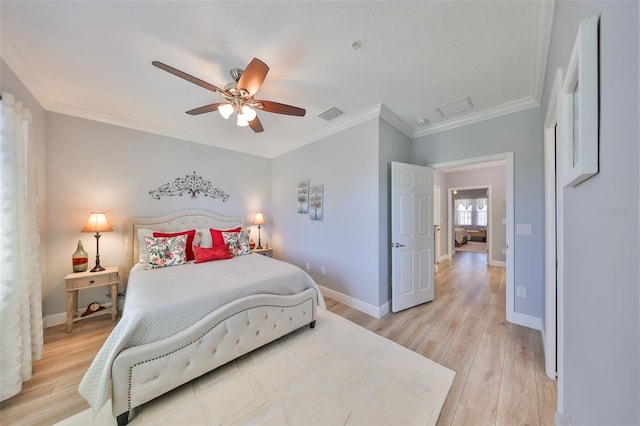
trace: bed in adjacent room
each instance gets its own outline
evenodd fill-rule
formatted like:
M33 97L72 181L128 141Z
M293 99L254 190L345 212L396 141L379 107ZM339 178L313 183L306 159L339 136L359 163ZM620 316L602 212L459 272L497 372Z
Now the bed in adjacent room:
M468 233L466 228L456 227L454 228L455 234L455 246L458 247L463 245L467 243L469 238Z
M220 216L210 212L190 210L155 218L132 218L127 229L126 242L128 281L122 317L101 349L80 384L79 391L91 406L95 415L111 396L113 414L119 425L128 423L131 410L213 369L306 325L315 326L317 304L324 305L322 296L312 278L297 266L251 252L248 247L248 232L242 231L243 219ZM193 245L192 261L181 258L181 249L187 252Z

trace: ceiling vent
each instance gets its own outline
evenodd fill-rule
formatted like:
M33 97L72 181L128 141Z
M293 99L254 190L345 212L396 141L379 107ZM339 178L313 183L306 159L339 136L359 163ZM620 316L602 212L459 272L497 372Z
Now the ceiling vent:
M443 118L469 110L473 108L473 104L469 96L460 99L447 103L435 108L436 110Z
M327 121L329 121L343 114L343 111L342 111L336 107L333 107L328 110L320 114L319 117Z

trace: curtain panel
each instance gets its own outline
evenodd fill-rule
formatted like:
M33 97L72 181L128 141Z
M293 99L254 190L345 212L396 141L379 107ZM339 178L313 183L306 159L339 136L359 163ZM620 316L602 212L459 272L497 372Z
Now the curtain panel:
M460 198L454 200L454 208L455 212L454 217L454 225L459 226L476 226L487 227L487 212L488 198L478 198L474 199L470 198Z
M23 382L32 377L32 362L41 358L43 349L42 284L40 261L40 240L38 210L38 195L36 181L36 161L34 153L31 119L31 113L9 93L2 93L0 104L1 121L0 164L0 277L0 400L4 400L20 392Z

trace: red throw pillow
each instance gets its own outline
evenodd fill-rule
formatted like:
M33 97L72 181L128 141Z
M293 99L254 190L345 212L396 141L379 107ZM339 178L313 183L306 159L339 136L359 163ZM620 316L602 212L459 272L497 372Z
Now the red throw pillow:
M195 253L195 263L199 263L217 260L229 259L233 258L229 251L229 244L224 244L226 245L221 245L210 248L203 248L199 246L193 246Z
M212 237L213 247L221 245L224 245L225 243L224 239L222 235L222 232L239 232L241 231L241 227L237 227L237 228L226 230L219 230L211 228L210 227L210 232Z
M191 230L174 233L169 233L153 232L153 237L173 237L181 235L187 235L187 240L185 252L187 262L196 259L193 250L193 242L195 237L196 229Z

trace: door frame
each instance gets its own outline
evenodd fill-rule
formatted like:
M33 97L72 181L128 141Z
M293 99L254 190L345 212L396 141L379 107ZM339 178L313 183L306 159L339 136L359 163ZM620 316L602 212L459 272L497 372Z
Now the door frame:
M516 249L514 237L514 226L515 222L514 215L514 152L503 153L439 163L427 164L435 169L452 167L503 160L506 162L506 179L505 183L506 191L506 243L507 247L506 262L506 317L509 322L525 326L530 328L539 329L539 324L535 323L526 315L515 313L514 254Z
M433 211L434 233L434 272L437 273L438 271L438 264L440 260L441 254L441 230L442 226L441 201L441 187L433 183ZM434 172L434 183L435 181L435 170Z
M453 190L461 191L479 189L487 189L487 197L489 201L487 205L487 264L492 264L491 260L492 240L493 240L490 236L493 224L492 219L491 201L493 196L492 191L492 185L477 185L479 186L463 187L448 187L448 207L449 211L447 225L448 229L447 229L449 237L447 241L447 247L449 258L452 258L455 253L455 245L453 242L455 235L453 231L455 226L454 223L454 216L455 212L453 208ZM505 266L503 265L492 265L495 266Z
M545 372L551 378L558 379L557 387L558 395L558 412L563 412L561 405L563 394L562 372L563 336L563 231L563 209L562 186L558 177L562 177L562 153L558 137L560 133L556 131L558 123L560 89L562 85L563 73L561 68L556 70L544 124L545 180L545 319L542 335L545 358Z

